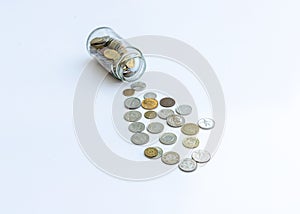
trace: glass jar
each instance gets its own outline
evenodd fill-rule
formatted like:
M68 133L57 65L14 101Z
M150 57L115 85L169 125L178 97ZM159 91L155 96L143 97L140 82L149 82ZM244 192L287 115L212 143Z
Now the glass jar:
M92 31L89 35L87 40L86 47L90 55L94 57L103 67L117 79L122 81L131 82L136 80L140 78L143 74L145 70L146 66L145 57L144 59L143 55L140 50L132 46L117 34L109 27L101 27Z

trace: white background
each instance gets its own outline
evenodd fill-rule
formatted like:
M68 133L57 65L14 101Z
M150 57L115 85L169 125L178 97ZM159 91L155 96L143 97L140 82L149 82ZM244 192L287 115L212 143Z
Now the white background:
M122 0L99 1L20 1L12 0L0 2L0 66L1 70L0 87L0 213L52 213L132 213L237 213L299 213L300 184L299 128L300 90L300 58L299 0L264 0L158 1ZM134 182L119 180L109 176L98 170L88 161L79 148L73 129L72 102L77 80L83 68L90 58L85 49L85 41L89 32L96 27L105 25L111 27L125 38L147 34L165 35L182 40L193 46L206 57L216 72L223 86L227 107L227 124L223 141L215 157L208 165L192 174L181 173L177 170L159 179L145 182Z

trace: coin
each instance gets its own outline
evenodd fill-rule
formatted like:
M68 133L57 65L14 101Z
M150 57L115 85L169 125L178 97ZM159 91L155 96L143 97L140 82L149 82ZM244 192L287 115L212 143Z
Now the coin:
M147 111L144 113L144 117L148 119L154 119L157 115L158 114L154 111Z
M120 40L112 39L108 45L109 48L116 50L119 50L117 49L121 46L121 42L119 41Z
M154 99L150 98L147 98L143 100L141 105L142 105L143 108L147 110L151 110L156 108L158 105L158 101Z
M150 123L147 127L147 129L150 133L154 134L157 134L163 131L164 127L162 123L158 122L154 122Z
M192 111L192 107L189 105L180 105L175 109L178 114L183 115L189 115Z
M163 144L167 145L171 145L175 143L177 140L177 136L173 133L168 132L166 133L165 133L162 135L161 136L159 139L159 141Z
M186 123L188 124L184 124L181 129L181 131L183 134L190 135L194 135L198 133L199 131L199 126L193 123Z
M107 59L111 59L115 61L119 59L120 58L120 54L116 51L112 49L107 48L107 49L104 50L103 54Z
M180 115L172 115L168 117L167 118L167 124L172 127L180 127L184 125L185 121L184 117Z
M124 102L125 107L129 109L136 109L140 107L141 106L141 102L140 99L139 99L136 97L129 97L131 98L127 98Z
M183 139L182 144L187 148L193 149L194 148L198 147L200 142L198 138L194 137L188 137Z
M142 115L139 111L135 111L136 110L132 111L129 111L124 114L124 116L123 116L126 121L131 122L135 122L139 120L140 118L141 120Z
M171 107L175 105L175 100L174 99L169 97L164 97L166 98L162 98L160 101L160 105L164 107Z
M214 128L215 124L215 121L213 119L207 118L201 118L198 122L198 124L201 129L208 130Z
M170 109L162 109L158 112L158 116L162 119L168 119L166 118L174 114L174 111Z
M132 96L135 92L135 90L133 89L127 89L123 90L123 95L126 96Z
M198 163L207 163L211 158L211 157L210 153L204 150L196 150L198 151L194 151L191 156L192 156L193 160L194 160Z
M157 156L158 155L158 151L157 148L153 147L149 147L144 150L144 155L149 158L153 158Z
M127 60L125 64L127 68L131 68L130 69L135 67L135 60L131 58L132 59Z
M166 164L171 165L177 164L180 160L180 155L178 153L171 151L164 153L161 158L162 162Z
M160 147L156 146L157 147L153 147L155 148L159 151L158 152L157 156L153 157L153 159L157 159L162 157L163 151Z
M136 82L132 84L131 83L131 88L135 90L136 91L141 91L145 89L146 88L146 84L143 82Z
M186 158L184 159L183 159L179 165L178 164L179 169L185 172L191 172L196 170L197 166L196 160L195 162L194 160L190 158Z
M154 93L152 92L148 92L144 94L144 98L147 99L145 98L150 98L154 99L158 96Z
M136 133L131 136L131 142L137 145L141 145L145 144L149 142L149 135L145 133L141 132L142 133Z
M132 131L130 132L136 133L141 132L145 130L145 125L141 122L135 122L131 123L128 127L129 131Z
M109 37L107 36L103 37L96 37L91 40L90 43L91 46L97 49L100 49L106 46L107 41L108 43Z

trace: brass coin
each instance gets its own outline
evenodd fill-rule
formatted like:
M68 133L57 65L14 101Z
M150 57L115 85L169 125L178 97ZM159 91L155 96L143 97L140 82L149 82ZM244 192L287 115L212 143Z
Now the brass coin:
M116 51L112 49L107 49L105 50L104 50L103 54L107 59L111 59L115 61L119 59L120 58L120 54Z
M106 36L104 37L96 37L90 41L90 45L95 48L97 49L101 49L101 48L105 47L109 39L110 38Z
M144 155L149 158L153 158L157 156L158 155L158 151L157 148L153 147L149 147L144 150Z
M126 96L130 96L134 95L135 91L134 89L127 89L123 90L123 95Z
M164 97L166 98L162 98L160 101L160 105L164 107L171 107L175 105L175 100L174 99L169 97Z
M135 67L135 60L133 59L129 59L125 64L127 68L131 68L130 69Z
M147 111L144 113L144 117L148 119L154 119L157 115L158 114L154 111Z
M156 108L158 105L158 101L154 99L150 98L147 98L143 100L142 103L142 107L147 110L151 110Z

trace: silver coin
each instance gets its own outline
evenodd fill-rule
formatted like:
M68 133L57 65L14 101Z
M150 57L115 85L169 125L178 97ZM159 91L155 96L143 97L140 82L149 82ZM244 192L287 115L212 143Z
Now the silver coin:
M184 138L182 142L182 143L184 146L185 147L191 149L198 147L200 142L198 138L194 137L186 137L188 138Z
M171 151L164 153L161 158L162 162L169 165L173 165L179 163L180 159L180 155L178 153Z
M168 119L166 118L172 115L174 115L174 111L170 109L162 109L158 112L158 116L162 119Z
M150 133L157 134L163 131L164 127L165 126L161 123L157 122L154 122L150 123L147 127L147 129Z
M141 102L139 98L135 97L129 97L131 98L127 98L124 102L124 106L129 109L136 109L140 107L141 106Z
M141 132L145 130L145 125L141 122L135 122L131 123L128 127L129 131L132 131L130 132L136 133Z
M167 124L172 127L180 127L184 125L185 121L184 117L180 115L172 115L168 117L167 118Z
M141 145L145 144L149 142L149 135L145 133L141 132L143 133L136 133L131 136L131 142L137 145Z
M136 110L132 111L129 111L124 114L124 116L123 116L126 121L131 122L135 122L141 119L142 115L139 111L135 111Z
M186 123L188 124L184 124L181 129L181 132L186 135L196 135L199 131L199 126L193 123Z
M215 124L215 121L213 119L207 118L201 118L198 122L199 127L202 129L208 130L214 128Z
M192 110L192 107L189 105L179 105L175 110L178 114L183 115L187 115L191 114Z
M163 153L163 151L160 147L156 146L157 147L153 147L155 148L159 151L158 152L157 156L156 156L151 159L157 159L162 157Z
M143 82L136 82L131 84L131 88L135 90L136 91L141 91L145 89L146 88L146 84Z
M198 151L194 151L191 156L192 156L193 161L194 160L198 163L207 163L211 158L211 157L210 153L204 150L196 150Z
M144 98L147 99L145 98L150 98L154 99L158 96L154 93L152 92L148 92L144 94Z
M175 143L177 140L177 136L173 133L167 132L169 133L164 133L159 139L159 141L163 144L167 145L171 145Z
M197 166L196 160L195 162L194 160L190 158L186 158L184 159L183 159L179 165L178 164L179 169L185 172L191 172L196 170Z

